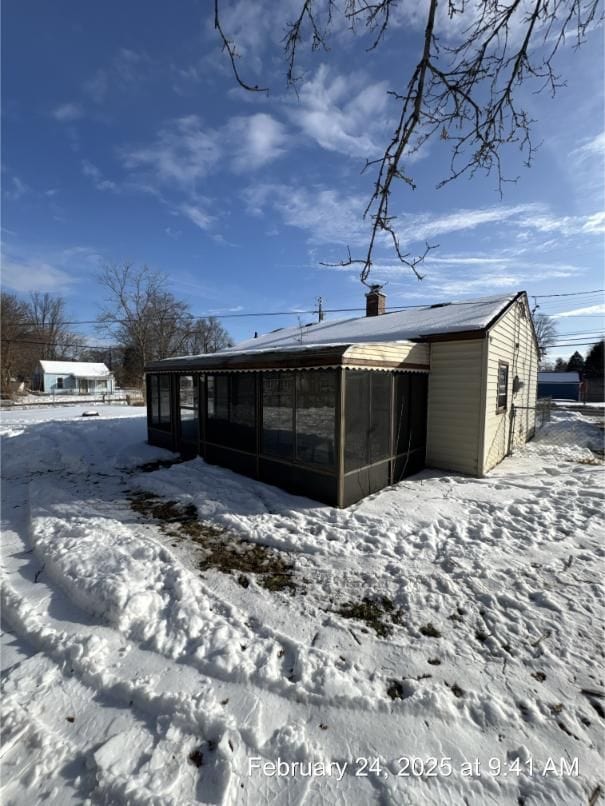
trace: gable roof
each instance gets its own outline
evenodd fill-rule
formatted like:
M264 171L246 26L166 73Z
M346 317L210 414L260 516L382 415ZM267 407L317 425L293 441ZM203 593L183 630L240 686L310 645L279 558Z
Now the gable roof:
M485 330L520 294L514 294L457 302L449 302L388 313L373 317L363 317L326 321L306 326L284 328L241 343L220 352L227 353L285 349L315 345L328 345L425 339L431 337Z
M517 299L527 300L525 291L514 294L417 307L373 317L361 317L327 321L305 326L280 329L256 338L247 340L215 353L173 357L151 362L146 366L146 371L165 371L211 369L264 369L290 367L295 364L297 368L342 365L347 364L347 349L359 344L373 347L376 359L385 346L402 346L436 339L481 338ZM386 366L399 366L397 361L378 361Z
M55 361L41 360L40 364L44 373L64 375L71 375L75 377L92 379L97 378L107 378L111 373L104 363L87 362Z

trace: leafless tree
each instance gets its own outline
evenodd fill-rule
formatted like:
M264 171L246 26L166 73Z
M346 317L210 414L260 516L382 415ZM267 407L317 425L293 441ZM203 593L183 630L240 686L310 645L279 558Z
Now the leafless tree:
M602 16L601 0L483 0L472 3L467 0L428 0L423 4L424 28L419 45L420 57L409 75L387 76L402 88L389 91L398 108L395 130L386 139L383 155L366 163L366 168L375 169L373 189L363 217L369 222L368 244L362 255L353 258L350 251L340 265L360 264L361 280L366 286L378 244L389 241L398 260L421 278L419 267L431 246L427 245L423 253L416 256L403 250L397 232L396 219L391 210L391 197L398 181L412 188L417 186L406 162L427 140L438 138L450 145L450 162L438 188L465 174L494 173L500 193L505 181L516 181L506 176L501 162L506 145L516 145L530 166L535 148L532 138L532 121L520 98L520 88L526 84L536 91L549 90L553 95L562 83L554 64L557 51L569 37L577 47L583 43L591 26ZM381 45L387 33L397 29L393 21L398 0L344 0L342 8L333 0L299 0L298 12L288 26L284 40L287 82L294 86L298 80L296 69L301 45L310 40L312 49L329 48L334 27L346 25L369 36L369 51ZM220 20L220 0L215 0L215 24L230 58L237 82L246 89L259 91L242 80L236 64L237 48L224 32Z
M119 266L109 266L104 269L99 281L107 293L106 306L98 318L100 330L113 338L121 348L115 354L122 357L122 371L118 373L120 382L140 386L143 382L145 365L151 361L182 354L217 351L230 342L228 335L216 320L196 320L191 314L188 304L177 299L167 288L167 277L146 267L137 268L130 263Z
M28 316L30 320L32 329L32 337L40 342L39 358L45 360L53 360L66 357L65 353L72 341L65 325L65 303L63 297L53 296L48 293L33 292L30 296L30 301L27 306Z
M184 341L185 353L191 355L216 352L232 345L232 341L228 333L214 316L206 318L196 319L191 318Z
M541 359L545 356L549 348L554 342L557 335L557 326L554 319L544 314L533 314L533 320Z
M27 305L16 296L3 291L0 300L0 383L2 396L10 396L12 392L13 381L25 380L25 373L32 362L31 335L31 328L29 322Z

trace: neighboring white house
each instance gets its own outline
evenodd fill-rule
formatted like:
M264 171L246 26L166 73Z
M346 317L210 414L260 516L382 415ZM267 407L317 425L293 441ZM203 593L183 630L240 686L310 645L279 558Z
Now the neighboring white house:
M104 363L65 361L53 361L41 360L34 374L33 383L33 389L51 394L93 395L100 394L111 394L114 390L114 376Z

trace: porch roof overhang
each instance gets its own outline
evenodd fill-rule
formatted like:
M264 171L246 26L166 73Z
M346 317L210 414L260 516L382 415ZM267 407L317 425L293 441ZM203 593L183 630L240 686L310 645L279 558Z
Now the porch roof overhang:
M377 342L352 344L306 345L277 349L263 349L237 352L233 351L172 358L149 363L145 368L146 372L250 371L294 370L335 367L343 367L353 369L371 369L421 371L429 371L429 358L428 345L409 341Z

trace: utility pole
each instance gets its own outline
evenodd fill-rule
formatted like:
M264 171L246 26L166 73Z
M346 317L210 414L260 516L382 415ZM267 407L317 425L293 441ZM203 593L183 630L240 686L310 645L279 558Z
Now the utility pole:
M318 322L322 322L324 320L323 301L322 297L320 295L317 299L318 307Z

